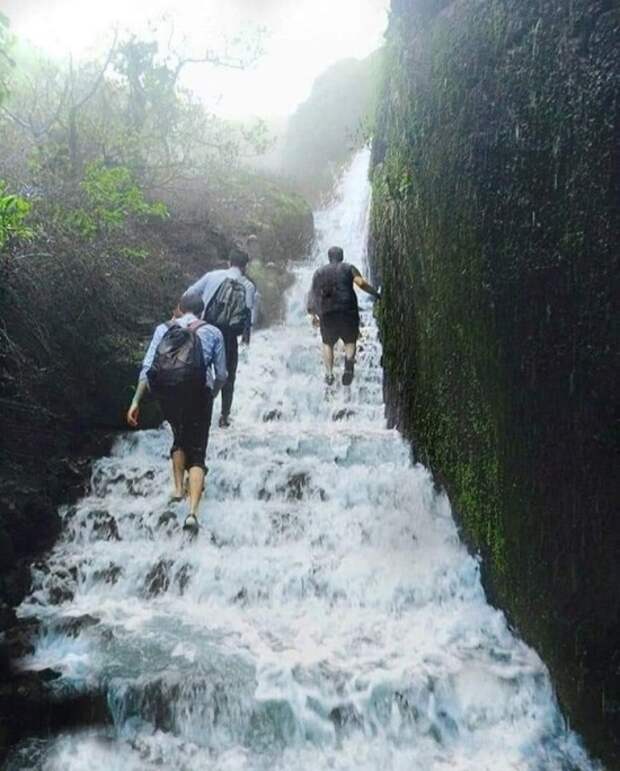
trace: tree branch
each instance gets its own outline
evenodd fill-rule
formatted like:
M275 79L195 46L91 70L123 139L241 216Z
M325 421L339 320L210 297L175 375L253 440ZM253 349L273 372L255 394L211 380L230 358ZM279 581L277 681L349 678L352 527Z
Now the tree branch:
M112 61L112 59L116 51L118 36L118 29L115 29L114 34L114 39L110 48L107 58L92 87L84 97L76 103L73 107L77 112L87 101L89 101L99 88L107 70Z

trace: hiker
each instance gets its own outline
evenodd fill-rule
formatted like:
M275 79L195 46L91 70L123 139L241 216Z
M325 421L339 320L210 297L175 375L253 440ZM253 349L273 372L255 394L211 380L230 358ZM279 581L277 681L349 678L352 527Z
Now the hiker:
M241 336L242 343L246 345L250 343L251 329L255 319L255 307L256 289L254 284L245 274L249 258L245 252L234 246L229 255L229 268L209 271L185 292L184 297L200 297L204 305L203 319L217 327L223 335L226 354L226 366L228 373L228 379L222 390L222 405L219 426L224 428L230 426L230 412L232 406L238 361L238 337Z
M170 424L173 434L173 443L170 451L174 488L170 501L181 501L185 496L185 471L188 475L189 513L185 520L184 529L196 533L198 529L198 508L203 493L206 470L205 459L214 398L227 380L223 333L199 318L204 309L201 298L183 296L170 321L157 326L143 361L135 394L127 415L127 423L134 428L138 426L140 401L148 387L158 400L165 418Z
M346 386L350 385L353 379L357 340L359 335L359 309L354 285L378 299L379 293L361 274L354 266L344 261L344 254L341 247L333 246L328 251L329 264L321 267L314 274L308 298L307 311L313 318L313 324L320 327L323 346L323 357L325 368L325 382L329 385L333 385L334 346L339 339L343 341L345 349L345 362L342 383Z

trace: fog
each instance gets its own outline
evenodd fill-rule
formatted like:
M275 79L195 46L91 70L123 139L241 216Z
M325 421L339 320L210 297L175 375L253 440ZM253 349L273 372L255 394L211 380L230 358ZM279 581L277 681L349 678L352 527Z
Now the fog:
M101 4L76 0L4 0L2 10L10 19L12 29L19 39L26 40L57 56L82 56L109 45L113 26L143 34L157 26L159 37L196 56L208 49L218 49L241 32L251 38L261 35L263 54L253 65L243 71L194 65L186 67L182 82L219 114L230 117L258 116L268 118L288 115L306 98L317 75L334 62L347 57L363 58L380 45L387 21L388 0L213 0L109 0Z

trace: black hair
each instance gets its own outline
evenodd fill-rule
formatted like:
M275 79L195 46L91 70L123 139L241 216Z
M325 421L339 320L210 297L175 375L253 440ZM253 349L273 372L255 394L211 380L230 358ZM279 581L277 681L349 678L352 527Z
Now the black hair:
M328 251L328 256L330 263L341 262L344 260L344 253L342 248L337 246L331 246Z
M234 267L237 267L242 270L246 268L249 261L249 257L247 253L238 248L234 247L230 252L228 257L230 265Z
M201 295L197 294L191 294L187 295L183 295L179 302L179 309L185 313L192 313L197 316L200 317L204 309L204 304Z

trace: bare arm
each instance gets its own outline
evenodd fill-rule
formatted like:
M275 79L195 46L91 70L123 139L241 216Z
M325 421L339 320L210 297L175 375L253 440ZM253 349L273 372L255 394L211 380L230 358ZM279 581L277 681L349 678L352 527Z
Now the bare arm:
M206 273L198 280L193 284L184 292L183 297L187 297L196 295L202 297L204 292L205 287L208 279L208 274Z
M127 414L127 423L133 428L137 427L139 416L139 404L147 388L147 380L139 380L133 399Z
M215 330L218 332L213 348L213 365L215 374L215 378L213 388L213 396L215 397L226 383L228 376L226 365L226 361L224 340L220 330Z
M377 298L380 296L378 291L360 274L355 276L353 280L355 285L367 293Z
M127 414L127 421L130 426L135 428L138 424L139 414L139 405L142 398L148 387L147 373L153 363L156 350L167 329L167 325L163 324L156 328L144 358L135 393L131 404Z

